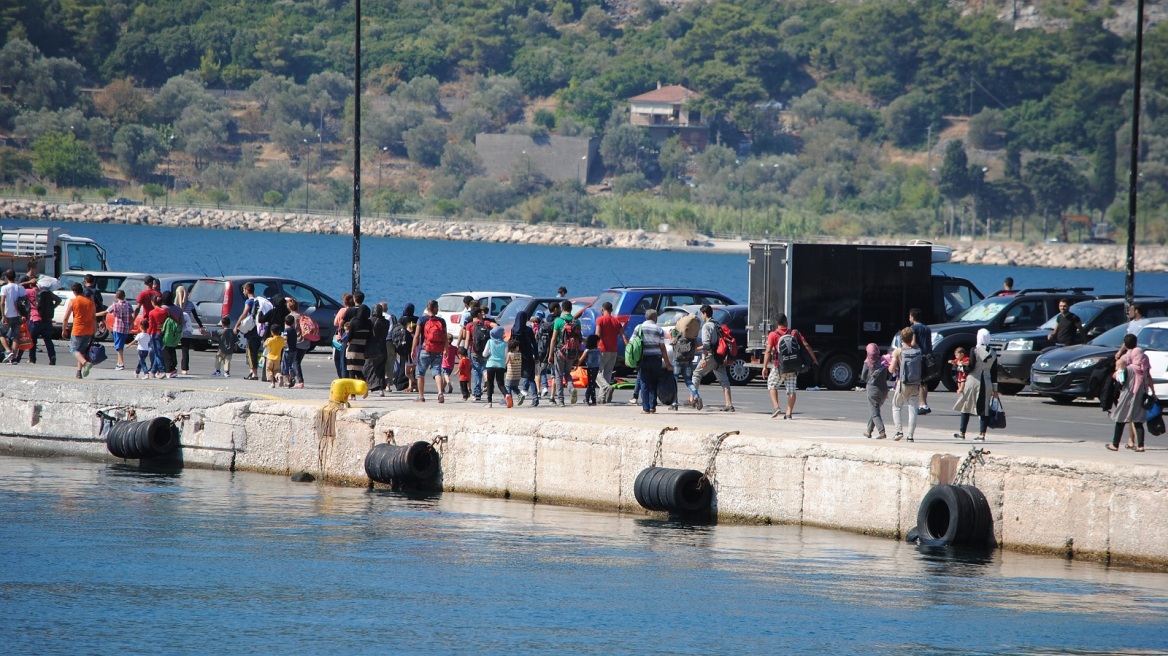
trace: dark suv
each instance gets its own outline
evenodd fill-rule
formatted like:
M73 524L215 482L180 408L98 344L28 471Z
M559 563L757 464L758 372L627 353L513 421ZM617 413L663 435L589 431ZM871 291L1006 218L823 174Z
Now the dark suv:
M998 389L1007 394L1016 394L1031 382L1031 368L1040 356L1055 346L1049 335L1054 329L1057 317L1052 317L1038 328L1030 331L1015 331L992 334L990 344L997 353L999 368ZM1116 326L1127 322L1125 303L1123 298L1102 298L1074 303L1069 310L1081 319L1085 332L1084 341L1091 340ZM1168 317L1168 298L1156 297L1152 298L1136 298L1146 317Z
M978 330L984 328L992 334L1010 331L1035 330L1058 313L1058 304L1061 299L1068 299L1072 304L1094 298L1091 288L1077 288L1059 289L1045 288L1041 289L1023 289L1012 295L994 295L976 303L960 314L954 322L932 325L932 351L937 355L940 365L940 380L950 392L956 390L956 379L954 367L946 363L954 358L954 352L957 347L964 347L968 353L972 353Z
M196 282L190 293L190 299L196 306L204 324L217 342L220 329L218 321L224 316L228 317L233 327L243 309L246 300L242 292L242 285L249 281L254 282L256 295L265 297L274 302L289 297L297 300L301 312L307 312L319 326L320 340L317 344L329 345L335 329L333 323L340 306L339 302L320 291L302 283L288 279L268 276L228 276L219 278L203 279Z
M737 305L735 301L720 292L708 290L677 288L643 287L619 287L606 290L596 297L595 301L580 314L581 331L584 336L590 336L595 330L595 321L602 314L601 309L605 302L612 303L614 315L624 327L625 338L631 337L633 330L644 321L645 313L648 309L655 309L659 312L666 307L692 305Z

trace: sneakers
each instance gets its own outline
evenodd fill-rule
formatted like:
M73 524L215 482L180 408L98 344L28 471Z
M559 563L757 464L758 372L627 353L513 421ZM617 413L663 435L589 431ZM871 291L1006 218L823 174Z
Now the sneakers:
M551 392L550 388L546 387L544 387L541 392L541 396L546 397L550 397Z
M506 404L507 408L513 408L514 406L513 395L509 394L505 396Z
M231 376L229 372L224 372L223 375L223 377L228 378L232 377Z
M302 382L298 382L292 387L295 389L304 389L304 383Z
M125 368L125 366L123 365L116 365L114 369L116 371L123 371Z
M570 394L572 404L576 404L578 399L577 390L574 386L571 391L571 396Z
M521 392L518 399L516 403L517 405L522 406L526 400L527 396L526 392Z
M213 377L218 377L222 375L220 370L216 369L212 374Z
M731 405L727 405L729 406L724 406L720 408L720 411L727 412L735 412L735 407Z
M81 371L77 371L76 376L77 379L82 379L83 377L83 375Z
M902 432L897 432L894 437L894 441L900 441L904 436Z
M886 432L882 432L880 433L879 433L876 439L880 440L887 439L887 435Z
M781 407L777 408L772 412L771 417L772 419L777 417L778 416L783 413L783 411ZM869 435L865 435L865 437L870 437L870 433ZM785 415L784 418L786 418Z
M918 407L917 413L919 417L920 416L927 415L931 413L931 409L927 404L922 406Z
M914 442L914 440L912 436L909 436L905 438L907 442Z
M696 410L700 411L704 408L704 404L702 399L700 396L695 399L694 406Z
M83 377L87 377L90 373L93 366L92 362L87 362L83 365L81 373Z
M955 432L952 437L963 440L966 439L966 435L964 433L960 432Z

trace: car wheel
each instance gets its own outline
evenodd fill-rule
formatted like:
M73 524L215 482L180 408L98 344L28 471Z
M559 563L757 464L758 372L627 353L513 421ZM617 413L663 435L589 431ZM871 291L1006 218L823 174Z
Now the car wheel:
M857 363L850 357L843 355L836 355L827 360L821 369L822 384L829 389L836 390L846 390L851 389L855 386L859 370Z
M748 361L741 357L736 357L727 364L727 371L729 379L732 385L740 386L747 385L755 376L755 370L748 366Z
M1017 394L1025 388L1026 385L1014 383L998 383L998 389L1001 393L1012 396Z
M109 339L110 335L110 331L107 325L103 322L98 321L95 327L94 338L95 341L105 341Z
M1049 396L1056 404L1063 405L1068 405L1074 402L1076 397L1072 395L1057 394Z

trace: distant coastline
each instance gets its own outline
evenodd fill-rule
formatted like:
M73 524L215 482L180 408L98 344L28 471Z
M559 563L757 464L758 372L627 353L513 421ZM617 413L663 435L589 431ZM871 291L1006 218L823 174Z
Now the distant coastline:
M750 240L711 239L701 235L606 228L458 220L385 218L364 216L361 229L365 236L649 250L681 250L721 253L746 253ZM45 220L238 230L273 231L325 234L348 234L351 230L351 217L275 212L261 212L224 209L67 203L0 199L0 219ZM1018 242L953 241L941 239L936 242L952 247L952 263L960 264L1124 271L1127 251L1123 245L1063 244L1042 244L1028 245ZM1136 255L1137 271L1168 272L1168 246L1138 245ZM894 240L850 239L854 243L890 243Z

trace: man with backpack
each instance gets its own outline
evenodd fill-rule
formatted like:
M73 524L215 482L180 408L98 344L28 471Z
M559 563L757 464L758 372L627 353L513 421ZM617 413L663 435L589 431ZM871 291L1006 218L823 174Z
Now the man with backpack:
M913 442L918 412L918 400L923 380L924 357L921 349L917 348L915 335L911 327L906 327L900 332L901 347L893 350L889 367L890 373L896 374L898 378L892 398L892 414L896 431L894 441L905 439L909 442ZM902 412L906 406L908 411L907 433L902 429Z
M674 366L689 391L690 396L688 404L692 407L697 407L698 397L698 388L693 384L692 377L696 367L695 360L697 353L698 340L701 330L701 320L698 316L690 314L680 318L670 331L673 345ZM676 397L673 404L675 409L679 406Z
M490 338L490 331L491 327L485 318L481 307L475 306L469 309L470 320L460 332L459 342L467 349L470 359L472 371L472 394L475 401L481 401L482 385L486 370L486 358L482 354Z
M923 322L924 314L920 308L911 308L909 314L910 327L914 333L916 346L921 351L923 358L923 382L931 379L940 374L940 368L939 363L935 362L932 350L932 336L931 329ZM932 412L927 402L928 385L922 385L920 389L920 406L917 411L917 415L926 415Z
M815 354L801 333L788 327L788 318L783 312L776 317L776 328L767 336L762 372L767 379L767 386L773 407L772 418L777 417L783 410L779 403L778 396L779 389L784 389L786 396L786 409L784 420L791 420L797 396L797 379L800 374L809 370L812 365L818 364Z
M724 393L724 405L720 410L734 413L729 379L726 368L726 360L736 354L727 352L731 347L733 337L728 337L729 329L713 320L713 308L708 304L703 304L699 311L703 321L699 339L702 352L702 357L692 375L692 386L695 398L692 406L700 411L704 406L700 393L701 379L707 374L713 372Z
M29 357L31 363L36 363L36 351L35 344L38 339L42 339L50 365L56 365L56 350L52 339L53 335L52 319L57 307L61 302L60 298L49 289L36 283L28 292L30 299L34 299L35 312L30 315L29 328L31 338L34 343L34 348L30 350ZM36 280L35 276L30 280Z
M571 370L575 367L582 350L580 323L573 317L571 301L565 300L560 303L561 315L553 323L551 343L552 350L548 362L552 364L554 384L552 394L552 403L554 406L557 396L560 406L565 408L565 387L571 387L572 402L576 402L576 391L571 376Z
M552 347L552 340L555 320L559 317L560 309L559 301L550 303L546 315L537 312L535 319L540 323L536 332L537 342L537 362L539 368L537 372L537 387L541 379L543 382L541 395L547 397L551 394L551 385L548 378L554 375L551 355Z
M416 379L418 390L417 402L425 402L424 389L426 372L431 371L434 376L438 390L438 403L444 403L442 367L442 360L449 338L445 321L439 315L438 301L430 300L427 304L427 312L419 321L415 334L413 347L416 351L420 345L416 370Z
M642 344L641 360L638 369L638 377L643 415L656 413L658 386L663 374L663 368L669 372L673 371L665 346L665 331L655 323L658 316L656 309L649 308L645 313L645 321L634 331L640 337Z

